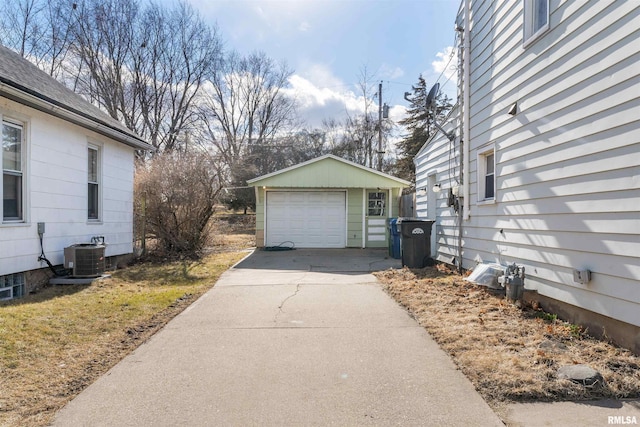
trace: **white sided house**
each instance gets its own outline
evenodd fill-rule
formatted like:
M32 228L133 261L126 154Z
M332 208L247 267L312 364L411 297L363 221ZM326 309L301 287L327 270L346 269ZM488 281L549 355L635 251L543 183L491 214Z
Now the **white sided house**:
M444 127L455 131L454 143L440 133L426 143L416 157L416 189L427 189L424 195L417 194L417 216L435 219L434 240L436 258L472 269L479 263L519 264L525 267L525 289L546 308L566 320L587 326L590 333L607 337L640 354L640 43L640 1L610 1L568 2L557 0L529 0L505 2L486 0L463 0L457 23L461 55L459 63L459 106ZM439 183L443 191L436 193L431 188Z
M0 193L2 200L0 207L0 299L10 299L26 294L45 281L52 275L40 257L42 250L53 265L62 265L64 248L75 244L90 243L93 237L103 237L106 244L105 256L112 257L132 253L134 151L152 148L139 137L24 59L0 45L0 118L2 122L2 173L0 177Z

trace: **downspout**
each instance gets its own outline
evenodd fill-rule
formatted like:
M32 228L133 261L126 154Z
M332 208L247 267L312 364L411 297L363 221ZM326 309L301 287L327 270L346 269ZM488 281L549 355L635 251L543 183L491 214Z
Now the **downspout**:
M266 186L255 186L256 202L256 227L257 225L257 207L260 200L260 195L262 195L262 201L261 205L263 222L262 220L262 247L266 246L267 219L267 211L266 206L267 202L266 195ZM257 226L256 228L256 241L257 239Z
M470 40L470 0L464 0L463 60L463 124L462 147L462 163L463 185L463 220L469 220L470 216L470 178L469 167L470 145L471 138L470 135Z
M469 182L470 125L469 122L470 114L469 110L470 104L469 88L470 88L470 19L470 0L464 0L464 23L462 45L463 62L462 109L462 134L460 139L461 151L461 167L460 172L462 180L463 195L462 218L458 218L458 256L457 265L459 274L463 272L463 221L469 220L469 199L470 195Z

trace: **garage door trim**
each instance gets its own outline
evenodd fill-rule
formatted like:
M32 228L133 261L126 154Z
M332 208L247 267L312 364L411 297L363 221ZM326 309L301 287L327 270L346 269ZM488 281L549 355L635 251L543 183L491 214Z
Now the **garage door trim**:
M280 244L287 240L295 242L296 247L339 248L346 248L347 238L347 220L348 216L347 189L297 189L293 190L273 189L265 191L264 215L265 235L265 246L271 246ZM285 198L280 206L272 200L275 195L281 195ZM283 213L283 217L277 216L274 221L275 209L280 209ZM297 200L291 200L291 196L296 194L303 195ZM318 193L323 194L322 199L314 198ZM278 226L276 221L281 221ZM335 197L339 192L339 198ZM297 202L297 206L293 206Z

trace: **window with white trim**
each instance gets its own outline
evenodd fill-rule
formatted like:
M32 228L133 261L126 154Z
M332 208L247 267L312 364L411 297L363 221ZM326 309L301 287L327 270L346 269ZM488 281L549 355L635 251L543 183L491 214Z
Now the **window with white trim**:
M368 216L385 216L386 192L368 192Z
M524 0L524 45L527 45L549 29L549 0Z
M24 133L24 126L18 123L3 120L2 125L2 201L2 218L3 222L24 221L24 181L23 177L24 155L25 150L23 137Z
M496 183L495 174L495 153L493 148L478 154L478 201L495 201L495 196Z
M88 219L95 221L100 219L100 172L99 163L100 159L98 147L93 146L89 146L88 151Z

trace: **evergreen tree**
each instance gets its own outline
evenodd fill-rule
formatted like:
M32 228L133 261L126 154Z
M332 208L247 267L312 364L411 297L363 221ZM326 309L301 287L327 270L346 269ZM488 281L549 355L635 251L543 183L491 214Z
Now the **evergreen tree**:
M395 175L411 182L415 182L415 166L413 162L415 156L420 149L437 130L433 124L433 117L427 114L425 107L426 99L428 92L427 83L420 74L417 84L412 86L413 94L407 98L411 103L407 111L407 117L398 123L407 129L408 133L397 145L400 156L397 161L394 170ZM452 107L451 99L439 92L436 99L436 119L442 122Z

